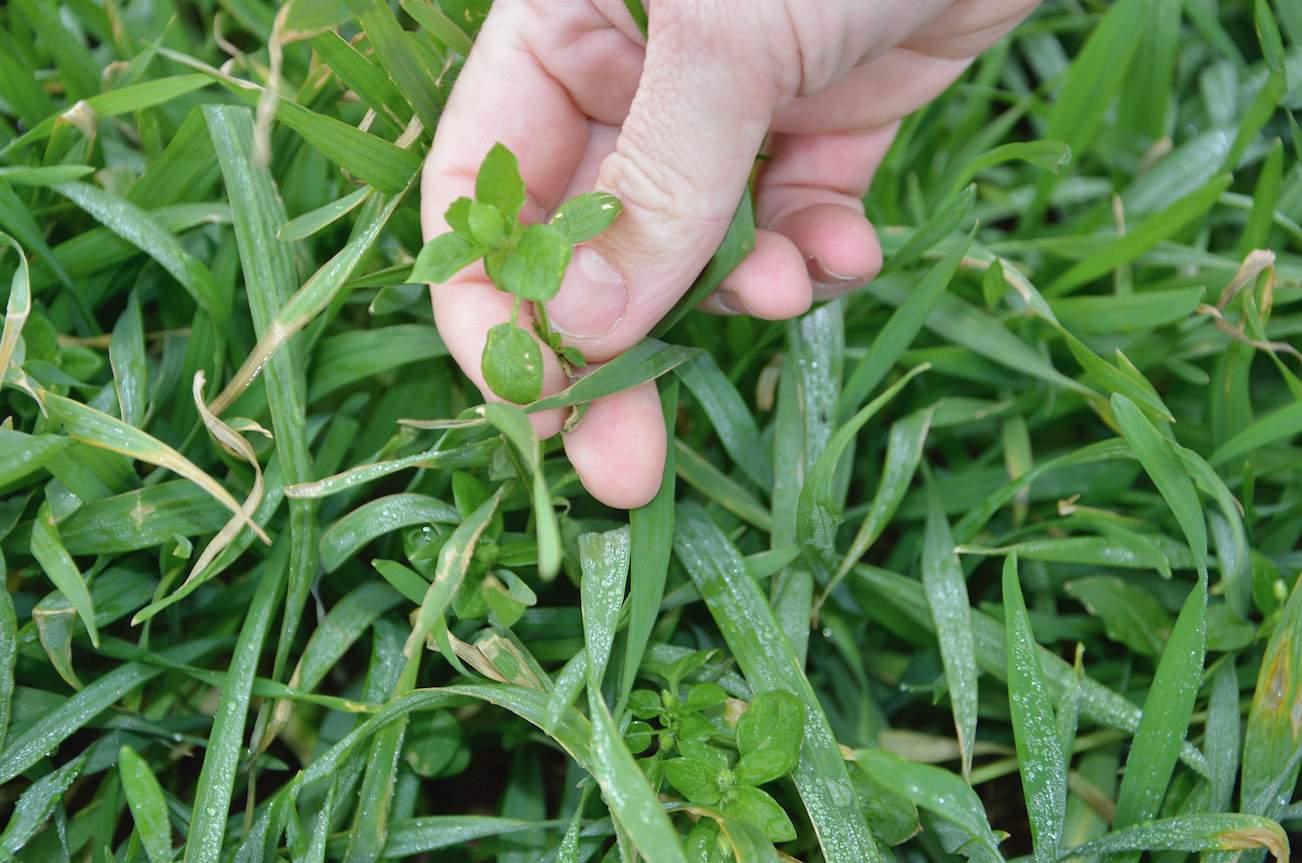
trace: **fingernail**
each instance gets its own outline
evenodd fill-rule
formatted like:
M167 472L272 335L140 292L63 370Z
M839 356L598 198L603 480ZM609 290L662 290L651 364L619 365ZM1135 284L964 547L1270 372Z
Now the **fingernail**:
M715 295L718 304L728 311L741 315L751 315L750 311L741 300L740 297L728 290L719 290Z
M580 338L594 338L611 331L623 317L628 303L628 295L623 279L617 270L596 250L582 245L575 251L559 292L547 306L548 313L555 328L564 335Z
M841 274L827 269L816 257L810 256L806 258L807 268L811 281L817 285L828 287L842 287L862 281L863 276Z

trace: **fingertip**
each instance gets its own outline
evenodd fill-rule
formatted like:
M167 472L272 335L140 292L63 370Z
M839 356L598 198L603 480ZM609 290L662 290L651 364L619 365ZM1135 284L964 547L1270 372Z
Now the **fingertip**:
M584 486L593 497L611 508L632 509L649 503L659 490L664 469L666 450L666 434L658 392L654 383L648 383L593 402L575 428L564 435L565 449Z
M808 310L812 301L811 285L804 260L796 246L786 237L773 231L757 230L753 250L725 280L723 285L712 299L725 310L767 320L783 320L798 316Z
M793 243L805 260L815 297L821 299L838 295L869 281L881 270L882 252L876 232L861 211L840 204L820 203L798 210L784 217L775 227Z

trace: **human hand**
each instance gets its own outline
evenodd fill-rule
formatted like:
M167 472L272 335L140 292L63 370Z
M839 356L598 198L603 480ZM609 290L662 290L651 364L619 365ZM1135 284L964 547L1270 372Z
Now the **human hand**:
M486 152L498 141L517 154L529 195L521 218L540 222L563 200L595 188L615 194L625 209L613 227L575 251L560 292L547 306L551 325L592 362L606 361L640 341L683 295L721 241L762 146L768 155L756 187L756 248L703 306L712 311L779 320L801 314L813 300L834 297L870 280L881 267L881 249L860 203L904 116L940 94L979 53L1011 30L1039 0L822 0L651 0L649 38L644 40L622 0L497 0L451 95L422 177L422 222L426 240L447 230L443 214L453 199L473 193L475 173ZM667 442L655 384L650 383L594 402L563 444L588 492L609 505L628 509L648 502L659 487ZM488 329L511 318L513 297L495 289L479 264L431 288L436 324L453 358L487 398L494 399L481 374L480 361ZM544 394L556 393L569 383L553 352L544 348ZM531 415L540 436L561 431L563 411Z

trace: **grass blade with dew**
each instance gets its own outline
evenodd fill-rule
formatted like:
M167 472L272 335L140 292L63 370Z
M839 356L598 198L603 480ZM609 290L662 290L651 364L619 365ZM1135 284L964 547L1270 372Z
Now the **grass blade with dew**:
M1160 659L1153 681L1144 702L1143 714L1135 734L1118 794L1114 828L1128 827L1153 818L1158 814L1188 729L1201 681L1205 653L1207 592L1205 575L1201 575L1184 604Z
M1032 630L1021 588L1016 555L1008 555L1003 568L1003 592L1008 651L1008 684L1010 710L1022 781L1037 863L1054 863L1061 844L1066 803L1068 753L1062 751L1057 723L1040 663L1039 649Z
M970 777L977 720L978 688L974 641L966 579L960 564L950 530L935 489L928 485L928 511L921 563L921 577L938 637L959 747L964 778Z

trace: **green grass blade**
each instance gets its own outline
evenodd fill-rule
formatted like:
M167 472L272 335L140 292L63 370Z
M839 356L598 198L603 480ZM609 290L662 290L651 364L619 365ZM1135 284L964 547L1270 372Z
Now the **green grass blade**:
M580 563L583 576L580 586L587 665L587 683L589 692L600 693L613 644L629 570L630 534L626 528L606 532L581 534L578 540Z
M37 780L26 788L16 802L4 831L0 835L0 851L10 858L24 847L49 818L65 793L83 770L89 758L89 753L83 753L80 757L68 762Z
M1201 576L1182 608L1158 665L1153 682L1145 699L1142 718L1136 731L1118 795L1114 827L1128 827L1152 818L1157 815L1175 767L1190 721L1201 680L1206 640L1206 581Z
M119 416L124 422L137 427L142 426L145 415L148 387L142 313L137 295L134 291L128 298L127 308L119 318L113 330L109 351L109 359L119 406Z
M928 513L922 551L921 576L938 637L957 737L964 776L970 776L977 721L977 670L970 608L965 576L960 565L951 533L934 487L928 494Z
M1126 79L1127 71L1150 21L1153 5L1145 0L1121 0L1111 6L1091 32L1083 47L1071 63L1050 111L1044 136L1050 139L1063 141L1076 153L1086 152ZM1035 202L1024 216L1023 225L1029 225L1040 217L1057 182L1055 175L1042 175L1036 187Z
M144 110L173 100L199 89L210 86L213 82L208 76L199 73L160 78L100 93L85 100L86 105L101 119ZM7 157L12 151L49 137L62 115L61 111L50 115L32 128L0 149L0 158Z
M801 490L796 515L797 540L813 566L830 571L836 554L835 547L836 532L844 519L843 502L838 498L835 483L838 466L849 447L865 424L910 383L929 368L924 365L912 369L860 410L834 433L808 472Z
M412 106L426 129L432 130L436 127L441 112L436 81L426 75L416 54L407 42L406 34L398 22L388 3L381 0L350 0L350 4L375 53L402 95Z
M321 566L328 572L335 571L371 541L387 533L406 527L422 524L457 524L460 516L452 505L428 496L414 493L405 493L376 498L341 517L322 532L320 543Z
M1131 446L1144 469L1167 503L1184 533L1196 565L1205 574L1207 566L1207 538L1205 517L1193 483L1179 458L1172 450L1172 443L1160 433L1131 400L1120 394L1113 394L1111 404L1122 434Z
M624 528L599 534L583 534L578 541L583 575L581 590L589 707L592 724L592 762L590 766L614 818L645 857L685 862L677 834L647 781L618 733L601 695L604 672L611 652L629 570L630 531Z
M1208 459L1212 466L1220 466L1281 440L1288 439L1302 433L1302 400L1285 406L1261 417L1223 443Z
M1064 293L1094 280L1132 262L1159 243L1174 236L1185 227L1205 215L1229 187L1232 179L1228 173L1216 176L1206 185L1186 195L1167 208L1150 216L1140 225L1071 268L1048 286L1045 292L1052 295Z
M630 544L629 611L619 695L615 711L622 712L635 681L656 621L663 596L671 559L675 515L675 424L678 402L678 383L670 381L661 388L660 394L669 445L660 489L650 503L629 512Z
M841 397L840 412L843 416L858 411L861 404L878 386L916 337L936 304L949 285L970 245L971 235L965 241L954 244L941 261L935 265L908 298L901 303L875 338L867 354L854 369L844 386Z
M0 784L8 782L34 765L49 752L121 698L162 673L163 668L132 662L120 666L97 679L11 739L0 757ZM213 651L220 643L221 639L200 639L160 652L161 657L178 662L192 661Z
M70 602L85 626L94 646L99 647L99 638L94 606L84 578L61 540L48 502L43 503L33 523L30 550L48 578Z
M12 713L15 684L15 670L17 655L17 624L14 604L8 590L0 591L0 752L5 752L6 738ZM1 553L0 556L0 577L7 577L7 570Z
M1041 667L1039 653L1022 594L1016 555L1008 555L1004 564L1003 585L1008 651L1008 679L1009 703L1023 789L1034 845L1036 863L1053 863L1061 844L1067 795L1067 754L1061 749L1057 723Z
M999 839L990 828L981 800L967 783L956 774L932 765L912 763L892 753L877 749L861 749L854 752L855 761L878 783L897 789L917 806L927 810L962 832L965 855L980 863L991 863L1004 859L998 850Z
M722 372L709 354L702 353L677 368L676 373L709 418L725 450L746 476L762 489L772 487L772 467L752 414L735 387Z
M939 336L1020 374L1038 378L1063 389L1080 391L1086 389L1075 381L1059 372L1043 355L1007 330L998 320L959 298L942 293L926 319L924 326ZM874 283L874 295L899 308L914 295L913 285L897 279L887 278Z
M367 200L374 191L372 187L362 187L330 203L301 215L283 224L277 231L277 238L287 244L307 239L332 225L353 211Z
M905 617L913 624L934 636L934 626L923 587L916 580L882 569L860 565L851 570L856 577L849 585L859 588L860 604L867 609L885 607ZM1101 725L1134 734L1140 726L1142 711L1123 696L1087 676L1081 681L1080 712L1082 716ZM979 610L972 610L971 615L977 662L983 672L1006 682L1007 666L1007 648L1003 626ZM1050 651L1041 648L1041 663L1047 681L1057 700L1069 685L1074 673L1072 666ZM1208 775L1206 760L1195 747L1185 744L1181 751L1181 759L1201 775Z
M11 280L3 328L0 332L0 384L3 383L23 328L31 312L32 302L29 266L26 255L18 242L8 235L0 232L0 242L12 248L16 253L18 262Z
M144 847L149 863L170 863L172 857L171 830L163 791L146 760L127 745L119 749L118 764L120 779L135 825L135 831Z
M313 111L295 102L282 98L275 101L275 118L295 131L312 147L355 177L388 194L401 194L421 169L418 155L330 116ZM236 78L193 58L166 48L160 48L159 53L171 60L199 71L220 83L251 107L257 104L263 93L263 88L253 83Z
M830 595L856 562L860 560L883 533L907 493L922 457L924 444L931 426L935 408L929 408L914 413L892 424L877 489L864 519L844 555L833 580L824 590L824 597Z
M1286 863L1289 857L1289 840L1278 823L1259 816L1239 814L1208 814L1174 816L1117 830L1104 836L1063 852L1059 859L1079 859L1101 854L1168 850L1190 852L1238 851L1263 848L1270 850L1281 863ZM1139 854L1133 853L1131 857L1137 859Z
M282 551L272 555L263 570L234 650L226 682L216 709L204 759L196 784L193 814L187 835L184 863L214 863L220 859L228 814L240 761L245 726L252 688L263 646L282 597L288 574L288 545Z
M543 471L541 449L537 436L523 411L513 406L499 403L488 403L481 408L486 420L501 432L519 454L531 476L539 575L545 580L553 578L559 570L561 561L561 544L559 531L549 489Z
M1212 679L1204 746L1211 773L1209 788L1208 809L1212 811L1227 811L1231 809L1236 777L1240 765L1242 733L1239 698L1239 684L1233 661L1225 662Z
M564 407L569 407L598 399L653 380L687 362L700 352L696 349L663 343L654 339L645 339L590 374L585 376L560 393L537 401L525 408L530 413Z
M218 286L208 268L184 249L178 240L154 220L148 212L123 199L101 189L84 183L61 183L51 187L56 191L83 209L105 227L150 256L180 283L202 308L209 312L220 325L230 317L232 298Z

